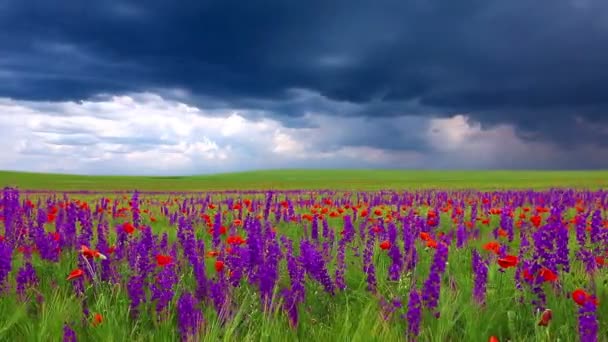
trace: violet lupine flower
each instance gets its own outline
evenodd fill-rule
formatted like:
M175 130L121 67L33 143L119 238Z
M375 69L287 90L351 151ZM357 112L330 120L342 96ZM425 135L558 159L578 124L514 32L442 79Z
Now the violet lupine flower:
M5 240L12 242L16 239L15 224L15 219L20 207L19 192L18 190L10 187L5 187L3 191L3 214L5 230Z
M65 218L64 222L61 219L61 213L64 212L63 210L60 211L58 216L56 220L58 224L63 223L61 232L63 237L64 247L74 248L81 246L76 246L77 238L77 215L78 209L72 201L65 211Z
M328 220L325 216L324 219L322 221L322 236L327 239L330 231L329 226Z
M297 327L298 323L299 316L298 311L298 305L299 301L297 296L292 289L284 289L280 292L283 298L283 308L287 314L290 325L294 328Z
M458 248L462 248L467 240L467 232L464 226L462 223L458 225L458 229L456 232L456 247Z
M582 342L598 342L598 335L599 325L597 316L596 312L597 308L595 304L592 300L588 300L580 307L578 315L578 328L580 340Z
M569 238L570 234L568 228L560 221L555 223L556 235L556 263L562 266L563 271L567 273L570 271L569 248Z
M268 229L266 252L264 258L264 263L260 267L259 289L263 308L270 309L272 297L276 283L278 279L278 268L281 255L280 247L273 233Z
M196 289L195 293L197 298L202 301L207 297L208 293L208 280L206 272L205 264L199 260L197 256L192 256L189 258L191 264L193 268L194 275L196 280ZM204 244L202 244L203 240L200 240L202 247L203 252L199 254L204 255Z
M400 249L394 238L388 253L388 254L392 261L392 263L389 267L389 280L396 281L400 279L402 268L403 270L403 257L401 254ZM391 228L389 225L389 240L391 235L390 230L391 232ZM395 229L395 236L396 234L396 227Z
M359 224L359 236L361 240L361 241L365 241L366 237L367 225L367 221L365 220L361 220L361 221Z
M448 254L448 247L442 243L438 243L431 268L429 276L424 284L422 297L426 308L431 310L437 308L440 293L441 281L441 277L445 271Z
M377 284L375 272L375 268L373 263L374 245L375 239L374 241L373 235L368 236L366 246L363 253L363 270L367 277L367 282L368 286L367 287L368 291L375 293Z
M80 223L81 228L78 237L78 243L77 247L80 247L82 245L89 246L92 239L93 233L93 224L90 209L83 209L77 208L77 218Z
M500 220L500 224L501 228L505 230L507 233L509 243L510 242L512 242L514 238L514 234L513 219L510 215L511 213L511 208L509 207L505 207L502 211Z
M485 302L486 291L486 287L488 275L488 262L482 258L478 251L475 248L472 253L472 266L474 274L474 283L473 296L477 303L483 305Z
M344 223L343 230L343 239L347 242L352 242L355 236L355 231L353 223L350 216L346 214L343 218Z
M219 207L214 217L213 232L212 245L214 249L218 249L218 248L220 244L222 220L222 213Z
M414 270L417 262L417 252L415 242L415 237L417 233L415 226L411 224L413 217L413 211L410 211L409 217L404 221L403 226L404 257L403 265L405 271L409 272Z
M597 269L597 264L596 259L593 253L593 252L588 249L584 248L581 248L576 254L578 258L582 261L585 266L586 272L589 274L594 274Z
M144 279L138 274L131 277L128 282L128 286L127 290L130 301L130 311L133 318L137 317L139 312L139 308L140 304L145 302L145 298Z
M419 293L416 288L412 288L409 294L408 309L406 314L406 318L408 322L408 329L407 333L409 340L415 341L420 331L420 325L422 313L422 308L421 297Z
M162 267L161 271L158 274L155 281L150 288L151 292L151 301L156 301L156 309L157 313L161 313L168 305L173 298L174 294L174 285L177 283L178 279L175 269L175 265L171 263Z
M590 239L591 243L595 244L601 241L602 239L602 211L598 209L599 210L595 210L593 214L591 219L590 230Z
M311 277L319 282L325 289L325 291L332 295L334 294L334 285L329 274L322 256L316 249L313 244L307 240L303 240L300 246L301 252L301 259L305 269Z
M12 258L13 250L9 244L5 241L0 241L0 294L6 291L6 283L8 279L8 276L12 269Z
M75 331L71 329L71 327L66 323L64 323L63 332L63 342L77 342L77 339Z
M346 287L345 279L344 277L346 266L345 259L346 237L344 237L338 242L337 259L337 263L335 273L335 281L336 285L339 290L344 290Z
M138 191L135 191L132 196L130 203L131 203L131 209L133 224L136 228L139 228L140 223L141 219L140 220L139 199L139 195Z
M228 287L225 281L225 278L222 272L218 279L210 282L210 296L212 300L214 306L220 320L226 321L229 316L229 309L228 305L229 301L229 294L227 291Z
M318 217L316 214L313 216L313 220L311 224L311 239L315 241L316 242L318 242L319 238L318 229Z
M167 232L163 232L161 239L159 243L158 248L161 253L166 253L168 248L168 236Z
M286 252L287 268L290 279L290 295L295 297L295 303L305 300L305 289L304 285L305 279L305 270L302 264L300 259L295 257L293 254L293 244L291 240L285 238L286 242L285 244Z
M22 300L25 299L25 292L28 287L35 286L38 282L38 278L35 270L32 265L30 261L27 261L19 270L16 279L17 284L16 289L17 293Z
M271 191L270 190L267 194L267 196L264 211L263 216L264 214L264 220L267 221L269 216L272 203L273 196L273 192Z
M97 250L103 253L108 253L109 248L108 243L106 238L108 226L107 222L101 217L97 227ZM104 260L101 260L101 266L100 279L103 281L110 281L114 277L114 273L112 269L111 262L108 258Z
M138 269L144 280L146 280L148 275L153 271L154 265L150 259L153 255L158 254L156 250L154 241L154 237L152 233L151 227L147 226L142 226L142 232L141 239L138 245Z
M578 243L581 248L585 248L587 240L586 223L587 217L588 216L584 214L580 214L576 216L575 217L576 238Z
M197 340L195 337L199 334L201 326L203 322L203 316L201 311L197 308L198 304L197 300L189 293L185 291L179 298L177 304L177 311L178 327L180 335L182 341L188 341L192 339Z

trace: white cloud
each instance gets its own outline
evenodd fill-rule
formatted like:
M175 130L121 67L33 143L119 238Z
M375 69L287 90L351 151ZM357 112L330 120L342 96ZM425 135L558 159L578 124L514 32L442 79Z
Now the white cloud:
M281 122L270 118L250 117L247 112L226 110L223 115L150 93L125 96L105 96L94 100L78 102L37 102L0 99L0 169L101 174L190 174L272 168L299 167L464 168L480 168L541 167L547 165L569 166L578 161L588 162L587 156L608 159L607 150L594 146L584 146L567 151L547 143L522 141L516 134L512 126L506 125L485 129L462 114L451 118L398 117L373 119L358 117L345 118L311 113L300 119L311 123L304 128L285 127Z

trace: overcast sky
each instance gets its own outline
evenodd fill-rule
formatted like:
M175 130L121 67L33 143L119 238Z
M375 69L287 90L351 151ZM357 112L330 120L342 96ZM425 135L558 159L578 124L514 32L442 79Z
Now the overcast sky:
M91 174L193 174L257 169L303 167L328 168L523 169L587 169L608 168L608 0L376 0L362 1L322 0L296 1L276 0L160 1L0 0L0 169Z

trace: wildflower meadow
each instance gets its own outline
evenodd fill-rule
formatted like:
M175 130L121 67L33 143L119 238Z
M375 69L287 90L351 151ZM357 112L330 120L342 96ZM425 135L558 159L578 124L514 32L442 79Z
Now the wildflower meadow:
M0 203L0 340L9 341L581 341L608 341L608 191L570 189L493 191L432 189L404 191L269 190L191 193L30 191L4 187Z

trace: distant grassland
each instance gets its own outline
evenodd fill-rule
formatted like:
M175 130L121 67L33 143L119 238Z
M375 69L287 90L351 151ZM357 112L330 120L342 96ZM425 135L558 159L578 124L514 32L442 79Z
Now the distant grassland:
M474 189L483 190L516 189L545 189L554 187L581 188L595 189L608 187L608 171L444 171L378 170L270 170L209 175L169 177L143 176L89 176L14 172L0 171L0 186L16 186L21 189L38 190L69 191L87 190L92 191L114 191L127 190L179 192L186 191L190 192L217 190L304 189L367 190L389 189L394 190L410 190L430 188L445 189Z

